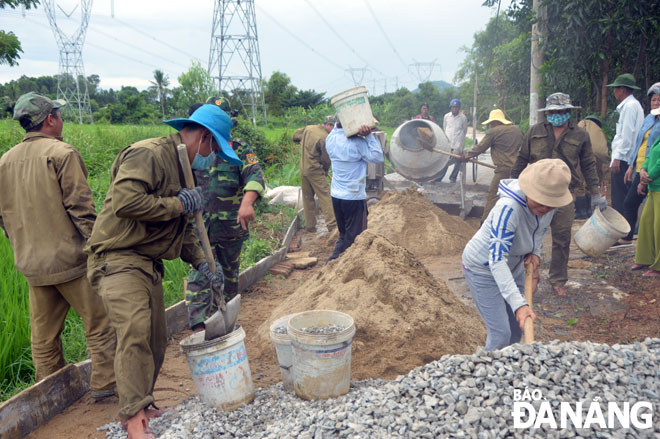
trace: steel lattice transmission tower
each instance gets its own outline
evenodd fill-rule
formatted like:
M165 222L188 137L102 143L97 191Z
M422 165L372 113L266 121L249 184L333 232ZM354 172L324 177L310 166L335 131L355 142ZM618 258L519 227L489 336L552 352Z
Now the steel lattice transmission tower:
M82 51L92 6L92 0L80 0L81 24L69 37L57 23L56 7L70 20L78 5L68 14L53 0L43 0L42 2L57 42L60 54L57 94L58 99L64 99L70 104L62 108L63 116L70 120L78 120L79 123L83 123L83 119L87 119L93 123L88 91L84 70Z
M208 71L215 82L219 91L225 91L233 94L233 99L238 101L246 112L251 113L252 121L256 125L257 116L261 113L266 122L266 110L261 82L262 78L254 0L216 0L214 11L209 58Z

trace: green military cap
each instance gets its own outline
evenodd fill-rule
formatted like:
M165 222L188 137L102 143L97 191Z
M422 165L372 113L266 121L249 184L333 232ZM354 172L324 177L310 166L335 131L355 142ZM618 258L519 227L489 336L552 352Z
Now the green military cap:
M329 124L334 125L335 123L335 116L331 115L325 117L323 124Z
M207 98L206 104L210 104L215 105L219 107L228 114L230 114L231 110L228 99L223 97L214 96Z
M613 83L607 85L607 87L625 87L636 90L641 89L635 85L635 80L633 75L629 73L625 73L618 76Z
M52 100L46 97L33 92L29 92L19 97L14 107L13 120L29 119L31 124L25 128L30 129L36 126L45 120L49 113L54 109L60 108L67 104L65 100Z

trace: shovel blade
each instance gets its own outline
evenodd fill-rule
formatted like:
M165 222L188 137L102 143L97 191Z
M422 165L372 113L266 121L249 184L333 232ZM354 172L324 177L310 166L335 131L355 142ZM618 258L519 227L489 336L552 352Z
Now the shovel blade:
M220 309L213 314L210 318L205 321L205 340L211 340L228 334L234 331L236 321L240 307L240 293L226 304L225 310Z

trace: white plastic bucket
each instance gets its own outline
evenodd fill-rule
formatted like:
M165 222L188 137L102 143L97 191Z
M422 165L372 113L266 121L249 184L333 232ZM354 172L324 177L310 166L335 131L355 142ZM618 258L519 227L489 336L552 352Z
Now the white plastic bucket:
M574 237L575 242L578 248L588 256L595 257L601 254L613 245L618 239L626 236L630 231L630 226L625 218L614 209L609 206L602 210L596 208L592 215L577 232Z
M288 322L288 333L291 339L293 351L293 383L295 393L301 398L310 400L317 399L324 399L341 396L348 392L350 385L351 353L352 339L355 333L355 327L352 317L340 312L328 310L317 310L304 312L291 316ZM325 327L331 325L342 326L343 330L330 334L312 334L301 330L310 327Z
M293 390L293 355L291 343L287 327L291 314L278 319L270 326L270 338L274 345L278 362L283 378L283 384L285 389L291 391ZM279 328L283 328L288 332L284 333L279 333L275 331Z
M368 100L366 87L359 86L354 88L344 91L332 97L330 101L335 108L336 112L346 136L349 137L357 134L361 126L365 125L371 128L375 128L378 122L374 117Z
M180 349L185 354L196 388L201 400L207 404L221 410L229 411L253 400L255 395L253 384L244 342L245 332L238 324L236 329L229 334L209 341L204 340L204 331L192 334L180 342Z

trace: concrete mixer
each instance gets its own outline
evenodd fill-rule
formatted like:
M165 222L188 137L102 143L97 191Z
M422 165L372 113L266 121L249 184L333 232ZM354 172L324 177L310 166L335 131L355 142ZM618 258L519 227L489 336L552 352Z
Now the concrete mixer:
M419 187L423 186L427 189L436 186L435 190L425 190L425 194L429 199L449 212L458 207L454 213L464 218L470 213L474 206L471 200L466 200L465 178L466 172L464 163L460 179L460 198L454 202L450 200L446 190L438 190L437 184L432 183L438 176L451 158L450 142L442 129L433 122L421 119L414 119L405 122L396 129L389 143L389 149L386 145L385 132L374 132L380 139L384 152L396 172L406 179ZM368 199L380 199L384 190L384 164L369 163L367 170L367 179L366 186ZM427 128L426 132L430 135L427 139L432 145L422 143L419 133L419 128Z
M407 179L416 182L423 182L432 180L437 177L449 159L447 156L425 149L418 141L417 129L421 127L431 129L433 136L433 141L437 148L449 151L449 142L447 137L438 125L430 121L419 119L413 119L402 124L395 131L388 147L385 133L381 131L373 131L379 139L384 152L397 172ZM383 194L384 163L369 163L367 167L367 175L366 190L368 199L376 198L380 199Z

